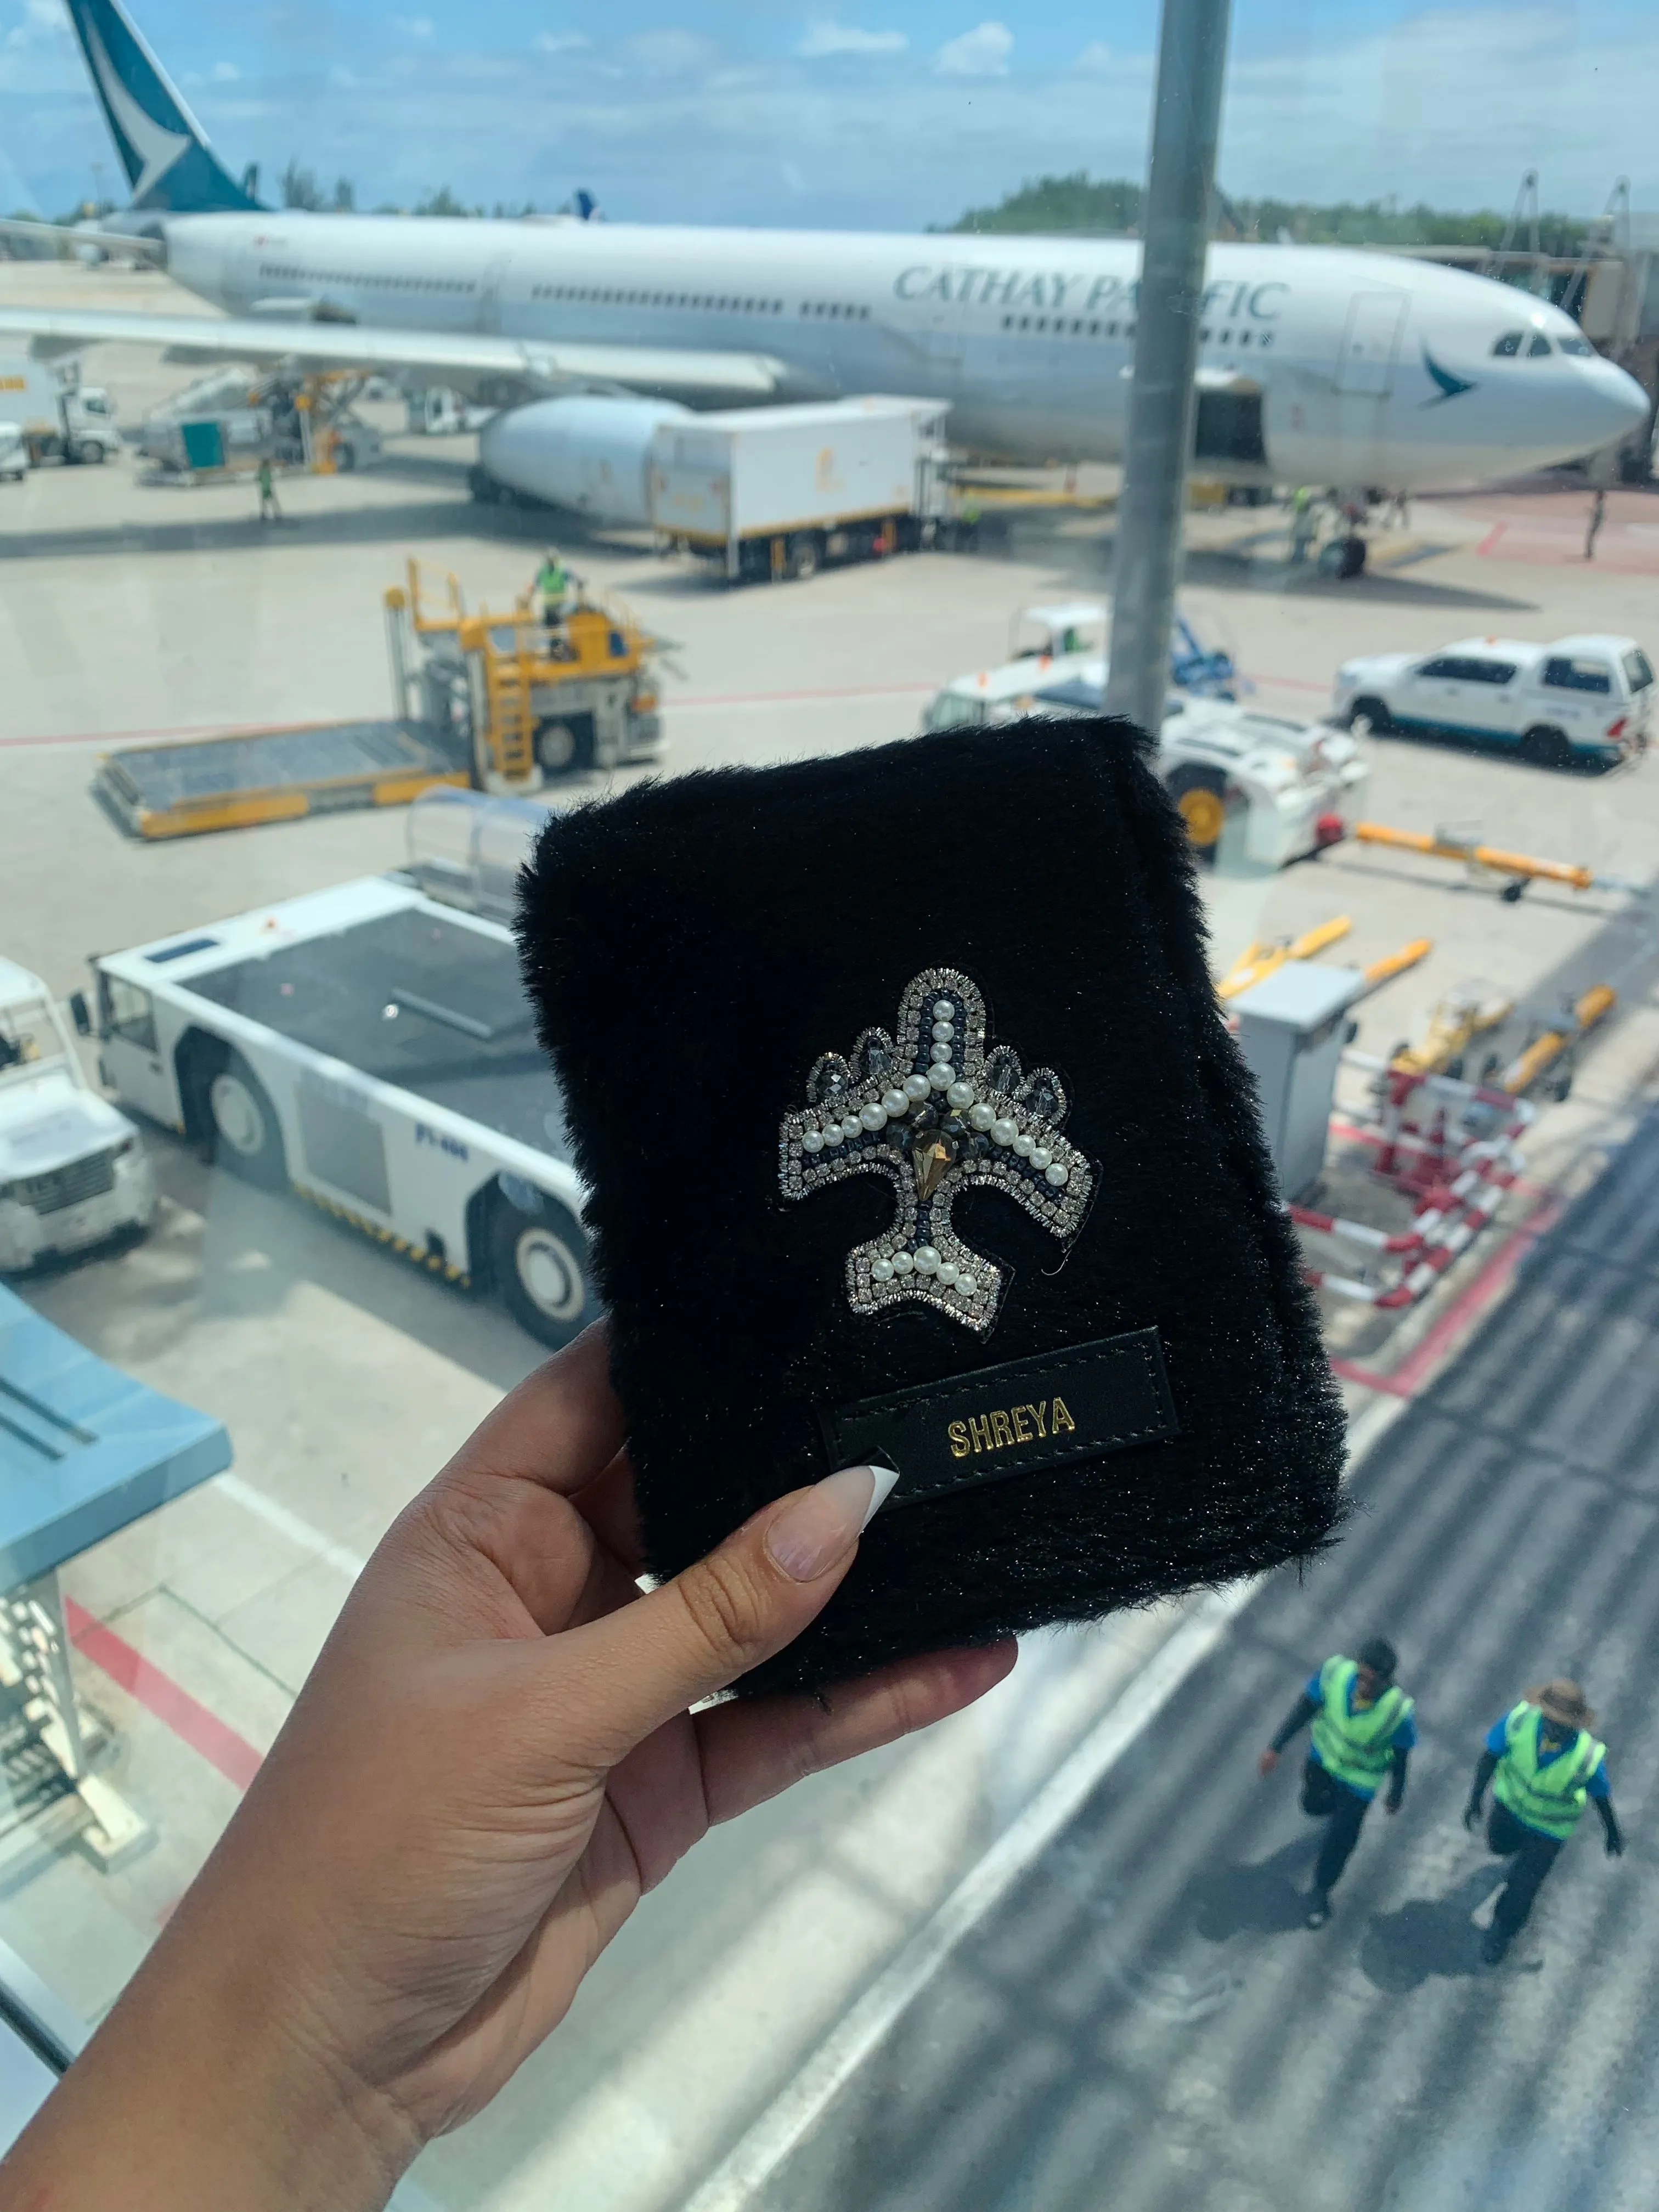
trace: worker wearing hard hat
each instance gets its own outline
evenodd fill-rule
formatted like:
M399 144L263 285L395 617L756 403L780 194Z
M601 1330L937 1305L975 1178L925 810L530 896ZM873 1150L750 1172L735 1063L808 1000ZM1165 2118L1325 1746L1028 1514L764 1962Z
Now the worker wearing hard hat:
M1388 1640L1377 1637L1361 1646L1355 1657L1337 1654L1324 1662L1258 1761L1258 1772L1264 1778L1273 1771L1282 1751L1304 1724L1312 1722L1310 1752L1304 1771L1301 1801L1304 1813L1328 1822L1306 1902L1305 1922L1310 1928L1322 1928L1330 1917L1330 1893L1347 1863L1374 1796L1386 1778L1389 1784L1385 1810L1395 1814L1403 1799L1409 1753L1417 1743L1413 1701L1395 1683L1396 1654Z
M1492 1782L1493 1799L1487 1826L1488 1848L1513 1862L1481 1945L1481 1956L1488 1965L1498 1964L1529 1916L1536 1894L1589 1802L1594 1802L1602 1825L1607 1856L1620 1856L1625 1845L1611 1800L1603 1745L1592 1734L1595 1718L1578 1683L1558 1678L1532 1690L1489 1730L1462 1819L1466 1828L1473 1831L1480 1818L1486 1784Z

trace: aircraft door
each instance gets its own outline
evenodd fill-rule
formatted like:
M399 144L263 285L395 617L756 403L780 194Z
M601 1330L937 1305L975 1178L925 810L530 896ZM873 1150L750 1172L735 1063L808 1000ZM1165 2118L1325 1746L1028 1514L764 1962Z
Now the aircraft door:
M966 303L930 296L924 305L924 319L920 335L921 348L932 374L933 394L942 398L954 398L960 389L966 343Z
M502 255L486 264L478 283L477 329L482 333L500 334L503 331L503 302L507 280L511 266L511 256Z
M1354 294L1351 302L1336 368L1335 386L1338 393L1382 399L1390 393L1410 296L1401 289L1377 289Z

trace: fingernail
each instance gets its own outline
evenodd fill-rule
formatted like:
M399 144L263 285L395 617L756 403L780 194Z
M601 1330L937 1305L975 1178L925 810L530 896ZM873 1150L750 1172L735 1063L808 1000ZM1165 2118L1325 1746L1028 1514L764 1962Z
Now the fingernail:
M862 1530L878 1502L892 1486L889 1471L864 1466L842 1469L821 1480L781 1511L767 1531L766 1546L775 1563L792 1578L802 1582L814 1580L839 1559Z

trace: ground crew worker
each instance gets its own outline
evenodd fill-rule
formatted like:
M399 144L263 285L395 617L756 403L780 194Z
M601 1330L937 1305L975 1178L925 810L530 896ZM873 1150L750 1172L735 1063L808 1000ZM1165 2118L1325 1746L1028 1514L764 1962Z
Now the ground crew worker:
M1594 1801L1603 1830L1607 1856L1622 1856L1624 1843L1612 1803L1603 1745L1590 1734L1595 1718L1578 1683L1561 1677L1529 1691L1488 1733L1463 1816L1465 1829L1473 1830L1480 1820L1486 1784L1493 1782L1493 1801L1486 1829L1489 1849L1513 1863L1480 1948L1485 1963L1498 1965L1528 1917L1539 1889L1589 1801Z
M1593 562L1596 540L1604 524L1607 501L1606 490L1598 486L1594 493L1587 524L1584 558L1586 562Z
M1314 511L1312 489L1306 486L1298 486L1292 495L1291 527L1291 559L1292 565L1304 565L1317 531L1317 520Z
M274 489L274 475L271 462L268 457L262 457L258 463L257 471L257 481L259 505L259 519L262 523L271 519L283 519Z
M1306 1904L1305 1923L1313 1929L1324 1926L1330 1917L1329 1895L1347 1863L1376 1790L1388 1777L1387 1813L1397 1814L1403 1798L1409 1754L1416 1742L1414 1702L1394 1681L1398 1660L1392 1644L1379 1637L1362 1645L1356 1657L1334 1655L1322 1664L1258 1761L1258 1772L1264 1778L1275 1769L1280 1753L1305 1723L1312 1722L1310 1752L1304 1769L1301 1802L1305 1814L1328 1820Z
M532 601L540 621L550 629L555 628L562 617L569 592L570 577L556 549L547 548L532 586Z

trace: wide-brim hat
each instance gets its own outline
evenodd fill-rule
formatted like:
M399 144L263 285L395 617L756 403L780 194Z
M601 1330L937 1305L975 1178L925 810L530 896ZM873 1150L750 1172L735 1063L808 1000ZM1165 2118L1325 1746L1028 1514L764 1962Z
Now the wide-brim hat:
M1594 1728L1596 1716L1589 1705L1581 1685L1567 1678L1556 1678L1526 1692L1526 1701L1538 1707L1546 1717L1562 1726L1577 1729Z

